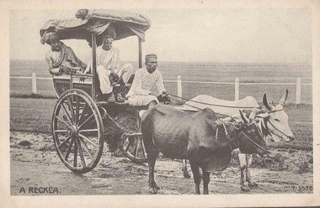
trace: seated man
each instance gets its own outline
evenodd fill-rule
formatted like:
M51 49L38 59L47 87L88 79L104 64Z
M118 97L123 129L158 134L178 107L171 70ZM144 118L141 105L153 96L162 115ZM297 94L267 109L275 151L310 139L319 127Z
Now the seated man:
M82 61L78 59L72 49L64 44L64 43L60 41L58 33L54 32L49 32L45 33L41 40L42 44L46 43L50 45L51 46L51 50L46 53L45 58L49 68L49 72L53 75L70 74L71 72L73 73L82 72L86 69L86 64L82 62Z
M152 94L151 91L152 87L155 85L160 95L159 97L166 97L166 91L164 87L163 80L161 73L157 68L157 56L154 54L148 54L145 58L145 67L141 68L136 71L134 80L130 90L127 95L129 104L135 106L142 106L149 105L149 108L153 106L159 102L157 96Z
M126 64L120 68L119 65L119 50L111 45L116 37L116 32L113 27L109 27L102 35L102 47L97 48L97 67L96 71L100 82L100 89L102 93L102 100L107 100L107 102L115 102L115 98L113 94L113 87L116 83L120 83L120 92L122 87L123 88L130 78L133 72L133 68L131 64ZM126 98L119 92L116 98L118 102L123 102Z

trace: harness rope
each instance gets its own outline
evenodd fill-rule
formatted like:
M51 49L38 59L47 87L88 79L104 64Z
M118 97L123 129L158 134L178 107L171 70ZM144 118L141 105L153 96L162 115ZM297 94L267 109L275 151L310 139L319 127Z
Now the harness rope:
M254 144L266 152L267 152L267 150L258 144L249 137L241 130L240 131L245 137L246 138Z
M179 104L183 104L197 109L199 110L203 110L203 109L192 105L188 104L185 103L180 101L180 100L172 98L170 99L173 100L179 103ZM170 96L171 96L171 95L170 94Z
M259 117L259 115L256 117L261 118L263 118L265 123L265 127L268 128L265 130L270 131L267 125L268 121L270 123L272 127L278 131L280 133L287 137L289 137L289 136L276 127L268 118ZM283 109L278 109L280 110L274 110L269 112L269 113L280 112L278 111L283 111ZM270 132L269 133L270 135Z
M222 107L233 108L237 108L250 109L254 109L254 107L250 107L234 106L222 105L216 104L212 104L198 101L190 100L187 99L182 97L170 94L167 94L173 97L180 98L181 100L188 101L201 104L212 106ZM190 106L193 107L195 106ZM195 108L197 108L196 106Z
M290 137L280 130L275 126L273 126L275 125L271 123L270 120L267 120L267 122L269 122L277 131L281 133L285 136L289 138L290 138Z
M254 141L248 136L239 128L236 127L233 123L229 122L227 123L230 123L236 130L240 130L240 131L245 137L247 139L255 145L260 148L266 152L268 151L260 145ZM230 140L230 136L227 131L225 124L226 123L221 120L221 119L217 119L219 120L215 121L218 125L218 127L216 133L216 140L218 137L219 125L222 125L224 128L226 137Z

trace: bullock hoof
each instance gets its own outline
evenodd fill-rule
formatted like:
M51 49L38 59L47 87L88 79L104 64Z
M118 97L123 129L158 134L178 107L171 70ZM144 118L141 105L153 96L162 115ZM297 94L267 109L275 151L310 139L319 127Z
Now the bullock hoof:
M184 178L191 178L191 177L188 171L183 171Z
M152 194L156 194L159 189L158 189L154 187L149 187L149 192Z
M245 185L241 185L241 190L244 191L249 192L250 190L249 186Z
M153 194L156 194L159 189L160 191L160 186L159 188L155 182L150 185L149 186L149 192Z
M258 184L254 182L250 183L248 183L248 186L251 188L257 188L258 186Z

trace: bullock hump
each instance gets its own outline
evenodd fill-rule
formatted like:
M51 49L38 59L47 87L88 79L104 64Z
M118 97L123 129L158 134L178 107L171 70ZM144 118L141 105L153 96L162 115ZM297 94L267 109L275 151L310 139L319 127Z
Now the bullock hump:
M203 109L205 108L209 108L213 110L216 113L228 116L231 116L239 113L239 109L240 110L250 107L248 108L253 108L258 105L256 99L250 96L248 96L240 100L234 101L230 101L218 99L211 96L205 95L198 95L185 103L184 108L186 110L197 110L197 108ZM194 106L196 108L194 108L190 106ZM231 108L227 106L231 106L233 108ZM240 108L235 108L235 107L239 107ZM219 105L217 106L214 105Z

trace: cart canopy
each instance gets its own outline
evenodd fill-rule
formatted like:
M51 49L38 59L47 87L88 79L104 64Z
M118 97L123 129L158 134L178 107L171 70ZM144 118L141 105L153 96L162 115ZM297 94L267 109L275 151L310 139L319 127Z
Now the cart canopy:
M145 31L149 29L151 25L150 20L146 17L139 14L121 11L109 10L93 10L81 9L75 14L76 18L64 19L58 19L50 20L44 24L44 25L40 30L40 35L42 39L45 33L53 31L58 32L60 39L84 39L90 41L92 33L97 35L97 42L101 42L99 36L110 26L115 27L117 35L115 40L119 40L131 36L138 36L143 42L145 39Z

